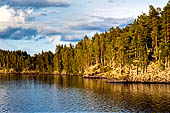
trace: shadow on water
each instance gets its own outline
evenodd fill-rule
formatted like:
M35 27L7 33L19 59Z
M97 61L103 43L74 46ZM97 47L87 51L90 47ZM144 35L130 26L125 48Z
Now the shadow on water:
M105 83L105 80L100 80L84 79L79 76L63 76L41 75L0 75L0 111L21 112L27 112L25 111L34 112L45 112L49 111L50 112L60 111L66 112L85 111L100 112L104 111L105 112L109 111L116 112L168 112L170 109L170 85L166 84L109 84Z

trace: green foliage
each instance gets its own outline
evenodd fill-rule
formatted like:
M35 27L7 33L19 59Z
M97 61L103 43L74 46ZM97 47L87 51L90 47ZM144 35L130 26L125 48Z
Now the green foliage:
M96 65L94 64L100 65L101 72L106 72L110 71L113 63L120 67L120 74L124 73L124 67L128 66L130 71L131 65L136 66L137 72L138 75L138 67L143 73L147 71L147 67L149 63L154 61L158 61L160 65L160 69L165 69L170 66L170 0L161 12L161 8L155 8L152 6L150 6L149 14L143 14L137 17L132 24L128 25L124 28L118 28L120 27L112 28L108 31L100 34L96 33L92 39L88 38L86 35L83 40L81 40L74 46L70 44L70 46L62 45L56 45L56 53L48 52L43 52L39 54L34 55L33 57L29 55L24 51L6 51L0 50L0 69L6 69L8 70L13 69L18 72L22 72L24 70L28 71L33 70L39 72L55 72L59 73L66 72L66 74L83 74L85 70L91 66Z

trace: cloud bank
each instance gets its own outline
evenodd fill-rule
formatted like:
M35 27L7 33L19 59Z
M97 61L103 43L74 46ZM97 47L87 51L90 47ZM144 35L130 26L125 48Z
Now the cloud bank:
M97 20L90 22L85 22L72 26L72 29L79 30L91 30L89 31L93 30L96 31L96 30L101 32L107 30L112 27L119 26L125 24L131 23L134 19L130 17L131 18L124 18L120 19L116 18L108 17L92 16L92 18L96 18Z
M123 15L125 11L129 12L133 12L135 10L119 7L95 7L90 12L86 8L86 13L83 8L85 1L81 4L80 1L72 2L75 0L15 0L0 0L0 48L4 49L5 48L11 48L11 50L21 49L23 50L27 50L31 53L37 53L37 51L46 50L55 50L55 45L60 44L64 44L69 45L70 42L75 43L86 35L91 38L96 32L100 33L106 31L108 31L110 27L114 27L118 26L123 27L130 23L134 20L133 16L127 14L126 16L116 16L122 14ZM111 5L116 4L115 0L107 0L105 1L101 1ZM94 1L87 4L90 5L96 6L93 4L97 2ZM109 1L113 3L109 3ZM108 5L103 5L106 6Z
M1 7L0 8L0 39L9 40L9 39L12 40L37 40L41 39L47 35L54 35L61 34L62 30L51 27L49 27L51 23L43 23L35 22L34 20L36 16L41 16L45 14L50 12L55 13L57 13L53 11L43 12L39 12L35 13L33 9L19 9L19 10L12 8L8 6L3 6Z
M63 0L0 0L0 5L9 5L10 7L21 8L31 8L29 7L34 8L39 8L54 7L69 7L70 5L71 4L67 1Z
M61 36L61 40L66 41L76 41L83 38L85 34L88 34L94 32L102 32L109 29L110 27L115 26L125 25L131 23L133 20L133 18L123 18L121 19L109 17L91 16L85 19L81 18L80 17L78 22L77 19L68 20L68 21L61 25L57 24L57 22L55 21L44 21L38 22L40 21L34 21L37 15L38 16L48 16L46 15L50 13L49 12L57 14L57 12L53 10L49 10L48 12L39 12L35 13L34 11L35 10L30 8L26 9L19 9L12 8L8 6L3 6L1 7L0 8L0 39L13 40L35 40L37 41L46 37L50 37L54 36L59 35Z

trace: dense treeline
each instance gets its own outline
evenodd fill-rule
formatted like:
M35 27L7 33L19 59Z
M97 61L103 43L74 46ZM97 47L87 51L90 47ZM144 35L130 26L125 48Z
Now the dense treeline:
M50 52L42 52L41 54L37 54L33 57L29 56L26 51L19 51L21 50L10 52L12 51L8 51L0 50L0 70L6 69L8 72L11 68L13 72L14 71L19 72L25 71L29 71L44 72L52 72L53 70L53 66L54 66L53 62L52 58L53 60L54 55L53 53L49 51Z
M136 69L136 74L138 74L140 69L140 73L147 73L147 66L152 62L159 62L160 68L162 70L170 67L170 0L162 10L159 8L155 8L152 6L150 6L149 14L143 14L139 16L135 19L133 23L128 25L122 29L118 27L114 28L112 27L109 31L100 34L96 33L91 39L86 36L75 45L75 48L71 43L69 47L65 45L57 45L55 55L51 52L43 52L32 57L25 52L19 51L9 52L11 51L0 51L0 65L1 69L13 69L16 71L20 72L24 70L33 70L39 72L54 72L60 73L64 72L68 74L83 74L86 69L96 64L100 64L102 68L102 66L110 66L114 63L120 67L120 74L123 73L125 66L128 66L130 71L135 65Z

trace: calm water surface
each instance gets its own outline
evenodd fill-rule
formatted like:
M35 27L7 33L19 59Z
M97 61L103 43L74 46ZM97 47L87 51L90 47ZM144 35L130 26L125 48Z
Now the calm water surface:
M84 112L108 112L106 111L115 112L166 112L170 111L170 85L160 84L151 85L147 84L107 84L102 80L98 80L82 79L82 77L72 76L54 76L48 75L50 76L42 75L33 76L24 75L26 76L14 75L0 75L0 112L77 112L75 111Z

